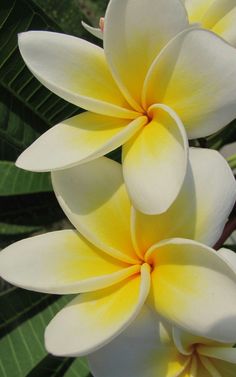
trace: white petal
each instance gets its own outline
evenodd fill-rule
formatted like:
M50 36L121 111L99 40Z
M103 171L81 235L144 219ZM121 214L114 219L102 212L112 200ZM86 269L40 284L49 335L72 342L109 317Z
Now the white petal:
M184 368L187 360L185 357L180 355L171 342L169 344L163 343L162 336L163 332L166 332L166 324L161 321L159 317L145 305L141 312L135 321L118 337L106 346L92 354L88 358L89 364L94 377L168 377L175 377L179 375Z
M212 33L205 30L201 30L189 29L179 35L168 44L153 64L147 76L144 87L144 106L147 107L155 103L163 103L174 109L184 124L189 138L195 138L204 137L217 131L233 120L236 116L236 52L234 48Z
M81 22L83 27L90 33L96 37L102 40L103 40L103 33L101 29L100 28L96 28L89 25L83 21Z
M146 299L150 286L150 270L148 265L143 265L141 271L141 276L139 274L109 288L92 293L85 293L76 298L68 305L56 315L47 327L45 335L45 341L47 350L51 353L58 356L77 356L90 353L98 349L106 344L121 333L136 317L140 311Z
M182 0L186 8L188 13L189 21L192 23L200 23L202 20L205 14L209 8L215 1L216 0Z
M160 105L155 105L153 108L152 120L123 147L123 167L124 179L132 202L135 208L147 214L152 214L161 213L167 210L176 198L182 186L185 177L187 166L188 145L184 128L180 120L172 110L167 107Z
M105 58L104 53L102 49L84 40L63 34L41 31L32 31L19 34L19 46L21 54L27 66L40 82L57 95L70 102L87 110L110 116L133 119L136 113L130 109L116 85L109 71Z
M146 261L153 266L152 279L152 292L151 301L160 315L164 316L170 321L186 331L197 335L221 342L228 343L234 342L236 338L236 298L235 294L236 286L236 275L234 270L218 255L216 251L194 241L179 239L171 239L160 243L148 250L145 257Z
M187 16L184 8L180 1L174 0L111 0L108 7L105 17L104 43L106 56L114 76L122 91L126 97L128 102L135 108L140 111L140 103L142 86L147 72L151 64L164 45L173 37L188 26Z
M235 26L236 20L236 8L235 1L233 0L234 4L234 8L217 22L212 29L214 32L218 34L235 47L236 45L236 30Z
M91 162L68 169L52 173L53 186L58 200L62 208L72 223L89 241L116 258L129 263L139 263L138 257L135 253L131 240L130 223L130 202L124 186L121 165L107 158L101 158Z
M63 230L33 237L12 244L0 253L0 275L6 280L17 286L30 290L49 293L63 294L84 292L103 288L116 283L138 272L140 267L130 266L115 259L104 253L92 245L77 233L71 230Z
M204 149L191 149L190 158L195 189L195 193L196 197L195 202L196 207L194 239L208 245L213 246L220 237L226 222L236 200L236 183L232 172L224 158L216 151Z
M149 247L162 240L174 237L182 237L196 240L212 246L216 243L220 236L236 198L236 183L231 170L222 156L217 152L212 150L196 148L190 148L189 155L190 162L184 183L178 196L170 208L162 214L153 216L149 216L137 211L133 210L132 215L132 236L137 249L143 256Z
M230 363L236 364L236 349L232 347L223 346L223 344L221 348L220 346L214 347L210 346L200 345L198 348L198 352L202 355L211 358L215 358L217 359L226 361Z
M234 252L230 250L225 248L221 248L221 249L216 252L231 266L231 267L235 272L236 273L236 256L235 252Z
M17 166L24 169L34 171L49 171L71 167L79 163L83 163L104 155L117 148L131 138L146 122L146 117L140 117L132 121L109 117L89 112L85 112L68 119L50 129L40 137L28 148L20 155L16 163Z

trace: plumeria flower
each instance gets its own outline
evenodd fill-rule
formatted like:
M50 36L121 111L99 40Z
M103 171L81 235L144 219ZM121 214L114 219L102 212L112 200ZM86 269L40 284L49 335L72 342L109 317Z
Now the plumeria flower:
M53 185L59 202L63 210L77 230L64 230L41 235L18 242L10 246L0 253L0 275L8 281L20 287L41 292L61 294L71 294L82 293L56 315L47 328L45 337L47 350L53 354L74 356L86 354L97 349L110 341L125 329L135 318L146 301L160 314L178 326L198 335L208 336L218 341L231 341L236 338L236 276L229 263L207 245L214 245L221 233L236 196L236 186L232 173L224 159L217 151L192 149L190 153L190 163L183 187L176 201L167 212L161 215L149 216L137 211L132 207L123 181L121 165L105 157L52 174Z
M186 172L188 156L188 139L204 137L219 130L236 117L236 50L210 31L189 28L186 11L182 3L177 0L111 0L105 16L104 35L104 49L83 40L67 35L38 31L24 33L19 35L19 45L21 53L29 69L47 88L66 100L87 110L51 128L29 147L17 160L17 166L34 171L51 171L67 168L93 160L123 145L122 155L124 179L133 204L139 210L148 214L155 214L165 212L176 198L182 186Z
M94 377L185 377L234 377L236 374L236 348L233 348L233 343L222 343L187 333L180 329L172 326L161 318L146 305L133 323L119 336L106 346L92 354L88 356L89 365ZM236 258L233 254L234 264L236 263Z
M235 0L180 0L185 5L190 25L199 25L199 26L212 31L219 35L227 41L236 46L236 5ZM82 21L84 28L99 39L103 39L104 22L104 18L101 18L99 24L99 28L92 27L84 22Z
M216 33L235 46L236 46L236 4L235 0L182 0L188 12L189 22L193 24L198 23L204 28L209 29Z

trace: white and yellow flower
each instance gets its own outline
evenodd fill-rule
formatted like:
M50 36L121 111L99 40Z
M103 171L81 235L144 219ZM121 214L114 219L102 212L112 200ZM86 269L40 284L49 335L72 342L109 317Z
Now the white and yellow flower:
M203 28L208 29L217 34L236 47L236 5L235 0L180 0L184 5L186 9L188 16L190 26L195 25L193 26L199 25L198 26ZM104 20L105 19L101 18L101 23L99 28L96 28L89 25L82 21L84 28L99 39L103 39Z
M186 8L188 13L189 21L192 24L196 23L200 24L204 28L209 29L219 35L230 43L236 46L236 4L235 0L182 0Z
M45 133L17 159L17 166L34 171L50 171L67 168L93 160L123 145L123 169L124 179L133 204L139 210L148 214L161 213L168 209L179 193L186 173L188 154L188 144L187 139L204 137L219 130L236 117L236 50L212 33L201 29L190 29L186 11L181 1L175 0L111 0L105 16L104 41L104 50L86 41L67 35L38 31L24 33L19 35L19 45L21 53L29 69L47 88L66 100L83 108L87 111L57 125Z
M236 373L236 348L233 348L233 343L223 343L190 334L172 326L154 313L148 306L144 306L141 312L135 321L120 335L108 345L92 354L88 357L90 368L94 377L185 377L235 377ZM201 315L201 309L198 314Z
M80 355L92 352L110 341L132 322L146 301L155 308L157 312L175 324L199 335L209 336L218 341L232 341L236 336L236 276L229 263L224 261L213 249L202 244L214 245L220 235L235 200L236 192L235 182L231 171L225 161L218 152L208 150L192 149L190 153L190 163L183 187L177 199L167 212L161 215L149 216L135 210L131 205L123 181L121 165L104 157L76 167L52 173L54 188L60 205L77 230L64 230L41 235L18 242L3 250L0 255L0 275L8 281L18 286L35 291L62 294L83 293L57 314L46 330L46 346L49 351L58 355Z

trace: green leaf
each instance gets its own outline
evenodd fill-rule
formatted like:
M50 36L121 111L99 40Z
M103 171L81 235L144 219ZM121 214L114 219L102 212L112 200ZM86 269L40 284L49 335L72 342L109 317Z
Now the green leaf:
M47 325L54 316L71 298L70 296L59 298L55 296L40 294L13 288L9 288L0 295L0 302L2 310L0 318L1 319L0 328L0 352L1 356L0 365L0 373L1 377L59 377L63 376L68 377L86 377L90 375L85 361L83 358L75 360L71 358L57 358L47 355L44 345L44 332Z
M84 7L83 4L80 4L80 1L74 0L63 0L57 1L59 0L33 0L46 14L58 24L65 33L83 38L83 37L87 36L87 32L85 30L82 26L81 21L82 19L87 22L91 22L91 13L88 9L87 16L83 12ZM91 40L96 40L91 35Z
M235 154L231 156L227 159L227 160L231 168L232 169L236 169L236 154Z
M28 109L15 97L0 85L0 137L2 145L0 151L0 156L2 160L8 160L15 161L19 154L29 145L45 131L47 130L48 126L41 119Z
M235 252L236 252L236 244L224 244L223 247L231 250Z
M53 193L41 193L39 194L18 195L6 197L0 197L0 206L1 210L0 215L0 234L2 239L6 238L7 240L10 236L21 235L41 230L43 230L52 223L60 221L65 217Z
M121 147L120 147L116 149L106 155L106 157L110 158L111 159L120 163L121 163L122 158L121 156L122 152L121 151Z
M14 195L27 194L52 191L51 178L49 173L35 173L27 171L17 168L13 162L7 161L0 161L0 174L1 178L0 185L0 196L7 196Z
M109 2L109 0L78 0L78 4L80 5L81 10L84 14L91 22L93 25L97 27L99 19L104 16L106 8Z

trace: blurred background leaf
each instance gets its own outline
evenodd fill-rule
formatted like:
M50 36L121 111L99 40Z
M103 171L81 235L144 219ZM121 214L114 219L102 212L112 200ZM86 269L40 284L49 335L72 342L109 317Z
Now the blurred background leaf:
M13 162L9 161L0 161L0 174L1 178L0 185L0 196L9 195L29 194L34 193L45 192L52 191L52 187L51 182L50 173L39 173L37 174L17 168Z
M47 377L51 376L56 377L62 376L69 377L89 377L89 372L85 360L81 358L76 360L72 358L56 358L46 354L44 343L44 334L45 328L50 320L71 298L65 296L61 298L58 296L53 296L31 292L12 287L7 289L1 293L0 298L1 311L0 318L0 348L1 352L0 367L0 373L1 377L21 377L25 376L38 377Z

